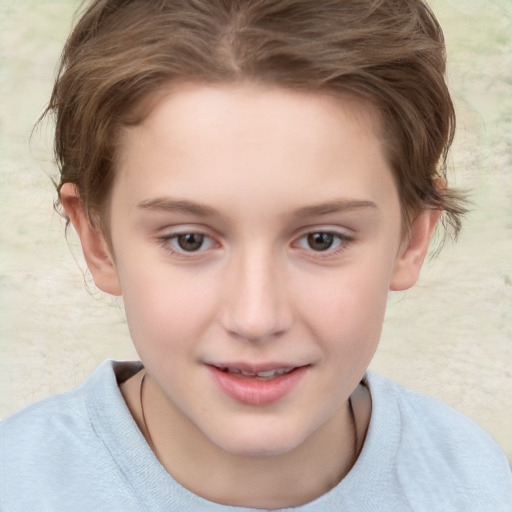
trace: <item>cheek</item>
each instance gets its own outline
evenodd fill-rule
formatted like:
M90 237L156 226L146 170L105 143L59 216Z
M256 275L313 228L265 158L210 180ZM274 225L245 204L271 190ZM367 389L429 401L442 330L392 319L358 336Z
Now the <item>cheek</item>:
M366 360L372 357L379 340L387 302L390 272L386 266L372 265L365 265L362 260L359 265L352 265L326 279L322 286L310 282L307 298L301 306L303 311L307 311L310 329L316 331L318 339L329 340L329 352L348 359L357 359Z
M156 349L165 358L171 351L174 355L178 349L189 347L191 338L196 338L201 329L209 322L213 313L213 303L207 298L212 296L204 282L198 279L190 278L178 272L172 272L169 266L156 264L142 265L139 259L139 264L122 266L119 272L127 320L133 342L140 356Z

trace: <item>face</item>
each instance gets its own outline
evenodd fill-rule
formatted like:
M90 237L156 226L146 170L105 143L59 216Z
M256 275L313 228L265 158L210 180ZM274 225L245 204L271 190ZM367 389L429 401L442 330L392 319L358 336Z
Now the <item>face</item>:
M126 130L120 147L109 215L114 270L123 296L131 336L144 365L166 399L173 414L213 446L235 455L279 454L293 450L335 420L367 368L378 343L389 288L398 277L402 253L399 197L377 134L378 126L372 112L354 101L320 94L249 85L212 87L193 85L179 87L162 100L143 124Z

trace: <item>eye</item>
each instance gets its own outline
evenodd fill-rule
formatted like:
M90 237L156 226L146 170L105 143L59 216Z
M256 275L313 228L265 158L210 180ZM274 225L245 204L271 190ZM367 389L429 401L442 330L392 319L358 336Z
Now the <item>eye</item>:
M188 233L174 236L175 241L179 248L187 252L193 252L199 250L203 246L205 237L201 234L193 233Z
M186 233L173 234L168 236L162 237L161 241L166 249L178 253L191 253L203 251L211 248L216 245L214 241L206 235L199 233L190 232Z
M310 248L316 251L325 251L331 248L335 240L335 236L331 233L314 233L307 235L307 243Z
M309 233L299 239L297 244L300 248L307 249L317 252L326 252L326 251L338 249L343 243L348 241L348 237L340 234L329 232L322 232L317 232Z

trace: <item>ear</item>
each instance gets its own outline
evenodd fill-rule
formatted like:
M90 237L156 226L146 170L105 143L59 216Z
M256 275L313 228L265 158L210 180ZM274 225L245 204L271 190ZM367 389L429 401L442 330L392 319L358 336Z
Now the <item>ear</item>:
M412 287L417 281L426 255L431 238L438 220L442 212L439 210L425 210L413 221L408 238L404 243L396 262L394 271L390 286L390 290L394 291L405 290Z
M95 283L98 288L110 294L119 296L122 294L114 259L105 237L101 231L97 226L93 226L87 214L84 209L76 185L69 183L64 183L60 190L60 196L61 202L68 216L80 239L83 252L87 265L93 277Z

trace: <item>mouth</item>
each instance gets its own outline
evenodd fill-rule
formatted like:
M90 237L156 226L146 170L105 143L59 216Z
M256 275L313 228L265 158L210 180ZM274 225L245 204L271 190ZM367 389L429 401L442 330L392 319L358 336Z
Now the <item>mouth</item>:
M236 402L252 406L264 406L280 401L293 392L308 373L311 365L291 366L284 364L269 364L262 366L252 366L244 364L223 364L208 364L207 366L214 381L221 392Z
M257 370L250 370L242 368L229 366L222 366L212 365L218 370L222 372L233 376L242 379L270 380L290 373L296 370L298 367L294 366L274 368L272 369L256 371Z

